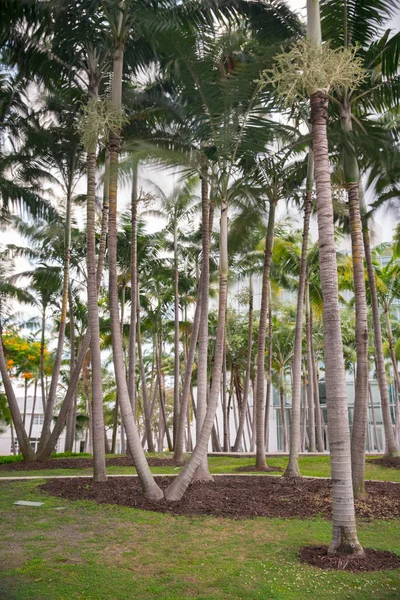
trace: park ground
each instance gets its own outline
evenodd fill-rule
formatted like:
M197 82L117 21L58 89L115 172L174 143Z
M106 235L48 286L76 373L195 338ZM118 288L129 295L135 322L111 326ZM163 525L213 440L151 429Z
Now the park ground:
M400 569L370 573L353 573L318 569L298 562L298 552L302 546L329 544L332 523L322 517L284 519L260 517L237 519L198 515L180 516L85 500L71 501L50 495L40 487L45 481L40 479L20 481L0 481L0 596L6 600L128 600L161 598L165 600L206 599L318 600L335 598L357 600L398 600L400 596ZM358 520L359 541L366 547L392 551L400 556L400 519L390 518ZM252 458L210 457L210 468L213 473L237 473L236 468L254 464ZM303 474L318 477L329 476L329 457L302 457L300 463ZM382 481L400 481L400 470L367 463L367 478ZM88 469L50 469L46 471L1 471L1 476L90 474L92 470ZM134 474L134 468L110 466L107 472L115 474ZM158 474L177 474L179 467L151 467ZM287 457L268 458L270 466L285 467ZM18 506L13 503L19 500L43 502L40 507Z

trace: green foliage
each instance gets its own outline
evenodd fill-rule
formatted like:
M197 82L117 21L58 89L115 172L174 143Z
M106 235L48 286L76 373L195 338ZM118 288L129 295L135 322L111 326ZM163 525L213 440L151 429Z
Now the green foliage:
M17 462L21 462L23 461L23 457L22 454L17 454L19 455L0 456L0 465L3 464L11 464Z

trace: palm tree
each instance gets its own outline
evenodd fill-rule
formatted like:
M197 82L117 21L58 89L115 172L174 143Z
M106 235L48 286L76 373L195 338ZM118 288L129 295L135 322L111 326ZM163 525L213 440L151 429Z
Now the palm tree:
M381 25L395 13L397 3L390 0L379 3L368 1L361 8L358 4L340 3L335 0L322 0L322 24L324 37L346 48L357 47L358 53L363 59L363 65L368 71L368 80L357 89L349 89L345 86L337 95L340 103L340 121L343 134L342 148L343 162L343 174L349 202L349 212L352 247L356 324L357 373L352 438L352 475L355 496L360 498L365 496L364 476L365 470L364 450L366 441L366 431L368 404L368 339L367 308L363 258L363 239L360 200L360 177L353 129L354 117L365 112L365 107L371 105L378 91L380 98L380 107L387 103L387 108L397 103L397 96L393 93L396 86L390 79L397 73L398 63L394 49L398 47L398 36L389 37L389 30L377 42L376 33L381 31ZM382 405L386 404L387 400L383 383L382 398ZM390 434L388 444L392 443Z
M332 199L327 134L328 99L325 89L313 89L310 98L311 108L312 141L313 147L317 196L317 212L320 254L320 273L323 299L324 351L327 401L331 458L332 481L333 539L329 549L330 553L344 552L358 555L364 553L357 538L354 509L350 455L350 444L347 403L346 382L340 324L340 311L339 306L335 240L334 235ZM321 30L319 8L319 1L307 0L307 30L310 41L321 46Z

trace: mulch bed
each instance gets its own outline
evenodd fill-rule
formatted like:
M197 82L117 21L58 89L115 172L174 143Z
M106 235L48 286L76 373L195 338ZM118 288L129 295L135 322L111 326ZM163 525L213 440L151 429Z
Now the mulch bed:
M379 465L385 467L397 469L400 469L400 456L392 457L388 457L382 456L384 457L373 459L367 459L367 462L370 463Z
M39 462L18 462L0 465L0 471L32 471L39 470L62 469L82 469L93 468L93 460L90 458L57 458ZM166 466L170 467L183 466L184 462L172 460L174 459L152 457L147 459L149 466L153 467ZM112 458L106 458L106 466L130 467L134 466L133 461L127 456Z
M284 469L280 467L275 467L267 466L263 467L249 466L240 466L242 467L238 467L234 470L237 472L244 472L248 473L255 472L284 472Z
M299 553L299 558L301 562L324 569L329 569L342 570L354 572L365 572L380 571L400 568L400 557L389 551L376 550L368 548L364 550L364 556L360 557L352 557L348 555L337 555L331 556L327 554L328 546L306 546L301 549Z
M72 500L91 500L99 503L114 504L178 515L214 515L220 517L241 518L261 516L283 518L310 518L321 516L327 519L331 518L331 481L321 479L287 480L280 477L255 476L218 476L211 482L197 482L190 486L180 502L168 502L164 500L157 502L146 500L142 494L138 478L130 477L113 477L102 483L95 483L90 478L49 480L40 488L50 495ZM400 484L385 482L366 482L368 498L356 503L356 516L363 519L391 519L400 517ZM171 482L171 477L157 477L157 482L164 490Z

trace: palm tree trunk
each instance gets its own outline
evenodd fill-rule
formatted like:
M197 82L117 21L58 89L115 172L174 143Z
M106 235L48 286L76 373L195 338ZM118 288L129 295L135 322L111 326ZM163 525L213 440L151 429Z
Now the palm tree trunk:
M253 340L252 335L253 331L253 296L252 277L250 274L249 285L249 299L248 322L248 336L247 353L246 370L244 390L243 399L239 419L239 425L233 449L234 452L238 452L241 446L245 421L246 411L247 413L249 391L250 387L251 362L252 356L252 348Z
M274 236L274 227L276 202L271 200L269 210L268 225L266 237L262 280L261 303L258 339L257 370L257 380L255 400L256 416L256 467L261 468L266 467L265 452L264 421L265 360L266 329L268 312L269 296L269 284L270 268Z
M369 393L372 416L375 445L378 452L380 452L380 445L377 428L375 412L373 398L371 385L369 382Z
M137 217L138 195L138 165L135 164L134 168L132 181L131 200L131 270L130 274L131 284L131 306L130 323L129 346L128 381L128 389L134 416L136 415L136 321L137 316L138 282L137 257Z
M208 184L207 171L203 169L202 178L201 194L202 206L202 273L201 316L200 320L198 358L197 381L196 436L196 447L200 438L207 410L207 401L208 379L207 375L208 359L208 327L209 283L210 238L210 222ZM194 479L203 481L212 480L208 467L207 452L203 454L202 460L194 476Z
M94 481L100 482L107 480L106 472L105 453L104 424L102 380L100 344L100 334L97 287L96 282L96 253L95 249L96 223L95 214L96 192L96 152L88 152L87 161L87 262L88 319L88 324L91 334L90 346L91 352L92 375L91 379L92 391L92 426Z
M55 424L47 443L40 452L37 452L37 460L45 460L50 457L55 447L64 427L70 405L76 399L76 390L83 364L90 345L90 328L88 327L79 348L78 355L76 361L75 367L71 374L67 392L62 404ZM96 275L97 293L99 292L103 270L108 228L109 198L109 155L107 152L105 165L104 188L102 214L102 221Z
M75 402L70 405L67 417L66 423L65 452L72 452L75 435L76 415ZM71 286L69 288L69 310L70 332L70 376L75 368L75 331L74 308Z
M18 441L20 454L22 453L24 461L30 462L35 460L35 456L28 437L25 430L12 383L9 374L7 370L2 337L3 332L1 322L0 324L0 371L11 415ZM1 314L1 304L0 306L0 316Z
M178 244L177 217L175 214L174 225L174 237L173 241L174 249L174 403L173 426L173 443L175 448L178 424L179 420L180 402L180 333L179 329L180 325L179 308L179 275L178 252Z
M223 416L223 448L224 452L229 452L230 448L230 437L229 416L227 400L227 375L226 352L226 342L225 340L224 349L223 368L222 377L221 394L222 398Z
M221 207L220 245L219 286L219 307L214 362L211 388L207 410L200 434L196 441L196 446L188 462L181 472L168 488L165 493L166 499L170 501L180 500L192 480L197 469L207 454L209 440L213 426L219 397L224 350L225 330L225 324L227 300L228 266L228 246L227 242L228 226L228 208L224 198ZM206 311L202 311L203 319ZM208 276L203 279L208 282ZM206 285L204 289L209 289Z
M44 372L44 361L45 339L46 313L46 304L43 304L42 312L41 329L40 355L40 362L39 367L40 371L41 391L42 400L43 414L45 414L46 410L46 392Z
M267 371L267 385L266 398L265 419L265 423L264 427L265 431L265 446L266 452L268 452L269 446L269 419L271 407L272 375L272 345L273 341L272 336L272 314L271 291L269 284L269 297L268 320L268 348Z
M308 164L307 185L304 203L304 215L303 236L300 265L296 318L294 347L293 366L292 399L289 461L285 472L285 476L292 477L301 477L298 459L300 443L300 422L301 400L301 376L302 354L303 324L303 311L307 269L307 260L309 229L312 199L313 175L313 161L312 152L310 152L308 158Z
M362 216L364 249L367 269L369 287L371 300L376 362L376 373L380 394L381 401L383 422L385 435L385 456L398 456L398 448L394 437L390 407L390 401L385 368L385 364L383 352L382 333L375 275L370 242L368 222L363 204L363 197L360 193Z
M37 378L35 378L34 389L33 401L31 417L30 422L28 437L30 439L32 435L33 421L36 407L37 395L37 388L38 382Z
M320 256L320 272L323 300L324 347L328 417L330 444L330 454L332 478L332 504L333 538L328 552L334 554L341 552L356 554L362 554L363 550L357 538L351 468L350 443L346 382L341 331L335 239L327 134L328 100L325 91L317 91L311 95L311 113L312 137L317 195L317 210ZM319 4L312 0L308 0L309 16L311 20L311 38L315 40L315 33L312 26L319 25ZM318 24L312 22L312 9L318 14Z
M280 396L281 414L282 424L283 446L283 451L287 453L287 433L286 418L285 401L285 397L283 384L284 380L283 370L281 367L280 379L281 383L280 388Z
M153 452L155 451L152 432L150 410L145 369L143 357L142 345L141 330L140 303L139 288L138 293L136 305L137 305L137 343L139 363L142 386L143 408L143 413L147 442L149 452Z
M115 132L110 137L110 177L109 200L109 281L110 313L114 367L118 394L122 416L130 450L146 498L157 500L163 498L163 493L154 480L145 457L134 418L125 375L123 352L119 318L117 270L117 196L118 174L118 159L121 143L120 135ZM112 105L115 110L121 110L122 77L123 67L123 14L121 10L118 26L118 38L115 46L113 72L112 99Z
M64 348L65 333L68 302L69 281L71 249L71 226L72 204L72 195L73 183L75 172L75 154L70 168L70 172L67 192L66 205L65 231L64 250L63 273L63 282L60 319L59 324L59 331L57 345L53 367L50 387L47 399L43 426L38 447L38 453L42 450L47 443L50 437L57 389Z

